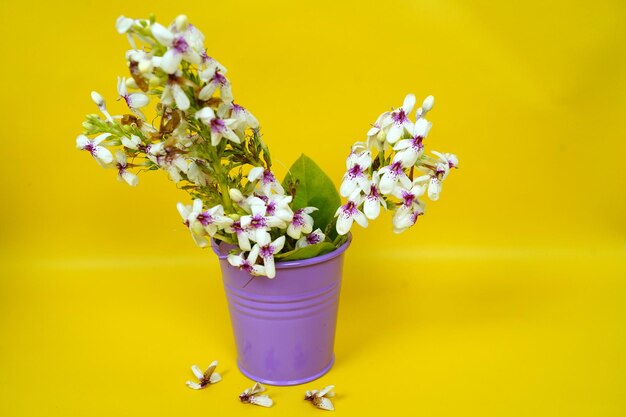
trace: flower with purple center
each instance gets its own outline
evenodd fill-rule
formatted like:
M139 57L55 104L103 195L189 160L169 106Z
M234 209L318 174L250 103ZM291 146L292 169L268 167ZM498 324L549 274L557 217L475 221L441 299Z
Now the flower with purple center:
M403 165L396 155L392 164L383 167L378 171L381 176L379 186L380 192L385 195L391 194L398 185L398 183L405 188L411 187L411 182L410 180L404 171Z
M319 209L315 207L307 207L296 210L290 223L287 229L287 234L294 239L300 239L301 235L310 233L313 229L313 225L314 221L310 214Z
M380 193L378 186L380 179L379 173L375 171L372 175L372 180L369 191L365 198L363 209L363 211L367 218L372 220L377 218L380 213L380 207L383 206L386 210L387 206L385 201Z
M157 61L159 65L166 73L171 74L176 72L182 60L184 60L192 64L200 65L202 61L200 54L201 52L190 46L198 43L188 37L197 36L194 32L194 28L187 25L186 22L180 22L175 29L175 33L158 23L151 24L151 31L156 40L163 45L167 47L167 50L161 58Z
M286 227L287 223L291 221L294 213L289 205L294 197L277 194L273 194L269 196L260 195L256 197L264 203L266 209L265 214L267 216L272 216L277 218L284 222L284 227ZM248 207L251 204L258 204L258 200L255 199L255 197L247 198Z
M326 236L319 228L307 235L302 236L296 243L296 248L300 248L320 243L324 241Z
M255 190L263 195L268 196L272 195L272 191L284 196L285 191L281 184L277 181L275 176L272 171L263 167L255 167L250 170L248 177L248 181L253 182L258 181Z
M171 106L175 103L177 108L184 111L188 110L190 106L190 100L180 84L182 74L181 70L169 75L161 96L161 102L167 106Z
M402 161L403 167L410 167L414 165L419 157L423 154L424 147L423 140L428 134L432 124L425 119L421 118L415 123L412 134L412 138L401 140L392 148L396 151L400 151L397 154L397 158Z
M218 116L222 118L228 117L237 120L233 127L236 130L241 131L245 131L248 127L254 129L258 129L259 125L258 121L252 113L240 105L233 102L227 102L220 105L217 112Z
M116 167L118 171L118 179L123 180L130 186L136 186L138 183L138 178L135 174L128 171L127 169L128 167L126 155L123 151L119 150L115 152L116 162Z
M458 167L458 158L453 154L443 154L436 151L431 152L437 156L435 162L434 169L430 169L430 173L417 178L415 181L422 182L428 182L428 197L433 201L438 200L442 187L442 182L446 179L449 174L451 167Z
M347 171L344 175L340 189L340 194L345 197L349 196L357 189L363 192L368 192L370 185L368 170L372 162L371 154L368 150L357 154L354 150L346 160L347 167Z
M237 221L233 221L230 225L225 228L226 233L233 233L237 236L238 244L239 248L244 251L250 251L251 249L250 238L252 233L241 225L241 223L238 219Z
M251 214L240 217L240 225L251 233L251 237L256 243L264 239L266 233L273 228L279 228L284 229L286 226L285 222L275 216L268 216L266 212L267 208L264 201L257 197L253 197L249 202Z
M259 242L254 246L259 248L259 256L263 259L264 263L265 271L267 277L271 279L276 276L275 270L274 255L282 250L285 242L285 235L281 236L272 242L269 233L266 233L263 239L259 240Z
M261 265L257 265L256 262L257 261L260 249L258 245L255 245L250 251L247 257L244 257L244 251L239 254L228 254L228 261L231 265L247 272L251 275L255 276L266 275L265 267Z
M208 66L208 68L200 73L200 79L205 80L206 84L197 95L200 100L206 101L213 97L214 92L219 89L222 102L229 103L233 101L232 91L230 81L223 75L226 73L226 69L219 63L216 62Z
M88 151L101 166L104 167L108 166L113 160L113 156L111 152L103 146L99 145L112 134L108 133L104 133L99 135L95 139L91 140L82 134L78 136L76 141L76 145L78 149Z
M413 109L416 100L414 94L410 94L405 97L402 107L392 112L387 119L391 121L386 137L387 142L393 144L405 134L405 131L412 131L413 127L411 122L408 117L408 115Z
M237 135L232 129L233 124L235 123L235 119L219 119L212 108L208 107L204 107L195 114L195 118L200 120L210 127L211 135L211 142L212 146L218 146L222 139L225 138L237 144L241 143L241 139Z
M359 206L361 205L363 198L360 193L360 190L356 190L349 198L347 203L338 208L335 214L337 218L336 227L337 232L341 235L347 234L350 230L354 221L363 227L368 227L368 222L366 216L359 210Z
M205 247L208 245L208 241L205 237L207 233L205 229L200 222L197 221L198 216L201 214L203 206L202 200L196 198L191 206L180 203L177 204L177 208L182 218L184 223L189 229L195 243L200 247Z
M399 207L396 211L392 220L393 226L393 231L398 234L403 232L415 224L419 216L423 214L424 210L423 203L417 200L419 204L413 204L410 208L403 205Z
M199 214L196 219L205 229L212 238L219 230L222 230L229 226L233 223L232 219L224 215L224 210L222 205L217 205Z
M119 96L125 101L130 110L134 112L137 111L139 115L143 116L143 114L136 109L144 107L149 103L149 99L147 95L138 92L136 93L129 94L127 90L127 85L125 77L118 77L118 81L117 88Z

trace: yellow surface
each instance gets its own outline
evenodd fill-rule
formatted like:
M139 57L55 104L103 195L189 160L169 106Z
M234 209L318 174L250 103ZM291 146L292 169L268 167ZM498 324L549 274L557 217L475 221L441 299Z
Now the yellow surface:
M336 415L498 416L626 416L626 266L625 257L626 203L624 163L626 128L626 7L622 1L570 2L413 1L355 2L153 2L149 5L114 0L76 3L66 10L57 3L0 2L2 162L0 168L2 197L0 291L0 416L148 416L268 414L289 416L321 413L300 399L304 390L336 384ZM146 17L152 11L165 23L183 11L207 36L208 51L228 68L236 99L258 116L274 159L287 167L302 151L310 155L339 183L348 146L363 135L381 111L400 104L406 92L437 97L427 149L458 153L462 167L446 181L440 202L430 202L419 226L400 236L392 235L388 216L355 233L353 246L347 254L336 345L337 362L331 372L313 384L268 390L277 404L270 410L239 404L235 396L251 383L236 370L233 340L215 258L195 247L174 206L186 197L162 175L142 175L137 190L126 186L73 147L83 116L96 110L88 95L93 88L103 94L115 112L122 104L114 103L116 76L124 74L125 39L113 30L116 16ZM191 364L205 365L218 358L224 381L198 393L185 388Z

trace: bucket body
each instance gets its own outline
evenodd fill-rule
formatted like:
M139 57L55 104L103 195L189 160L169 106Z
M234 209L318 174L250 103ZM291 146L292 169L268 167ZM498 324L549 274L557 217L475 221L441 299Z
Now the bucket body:
M350 243L350 237L347 242L333 252L314 258L276 263L276 275L274 279L263 277L251 277L248 273L230 265L227 260L228 247L213 247L219 258L238 355L237 363L241 372L252 380L272 385L293 385L300 384L319 378L332 367L334 360L333 350L343 264L343 254Z

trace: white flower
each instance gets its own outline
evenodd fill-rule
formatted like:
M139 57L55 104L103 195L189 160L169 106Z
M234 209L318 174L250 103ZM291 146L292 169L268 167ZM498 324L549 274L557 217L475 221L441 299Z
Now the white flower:
M392 220L394 233L401 233L415 224L419 216L424 213L424 208L421 202L418 200L418 204L414 204L410 207L403 205L399 207L396 211Z
M257 405L265 407L271 407L273 404L273 400L266 395L257 395L265 390L265 386L264 388L260 383L256 382L252 388L248 388L242 392L239 396L240 402L244 403Z
M422 155L424 147L422 141L427 136L432 124L425 119L422 118L417 120L413 128L412 137L413 138L401 140L394 145L393 149L400 152L397 153L396 158L402 161L402 165L405 167L409 167L414 165L419 157Z
M296 243L296 248L300 248L308 246L317 244L323 242L326 236L319 228L307 235L301 237Z
M217 361L213 361L209 366L205 372L200 371L200 369L195 365L191 366L192 371L198 380L198 383L190 381L187 381L186 384L189 388L197 390L202 389L211 384L217 383L222 379L220 375L214 371L217 365Z
M241 250L246 251L250 251L251 249L250 238L252 233L241 225L241 223L238 219L224 229L228 233L235 233L237 237L238 241L238 245Z
M265 275L265 267L261 265L256 264L260 249L258 245L255 245L250 251L246 259L243 252L237 255L233 254L228 254L228 261L231 265L247 272L251 275L256 276L260 276Z
M284 194L284 189L280 183L276 179L272 171L264 169L263 167L255 167L250 170L248 176L248 180L251 182L258 181L256 188L259 192L266 196L270 196L272 190L279 194Z
M363 197L360 195L360 191L356 190L349 198L346 204L338 208L335 214L337 218L336 227L337 232L341 235L347 234L350 230L354 220L363 227L368 227L368 222L366 217L358 208L362 202Z
M252 214L243 216L239 220L242 227L252 233L250 237L256 242L262 241L269 230L274 227L285 228L285 222L274 216L266 216L267 208L264 202L259 198L253 197L251 202L249 203Z
M380 115L376 121L372 126L367 133L368 140L367 141L367 147L373 147L379 150L384 149L384 145L386 134L386 129L392 122L390 117L390 112L385 112Z
M443 180L449 175L450 169L452 167L456 168L458 164L458 158L453 154L444 154L435 151L431 152L438 157L438 161L435 166L435 169L430 173L432 174L422 176L416 179L416 181L421 182L428 181L428 195L430 199L434 201L438 200L442 187Z
M202 210L202 201L199 199L195 199L192 206L185 205L181 203L177 203L177 208L183 220L184 224L188 227L195 242L200 247L204 247L208 245L208 241L205 237L206 231L200 222L196 221Z
M394 111L389 115L389 118L392 122L387 132L386 139L390 144L394 144L399 139L403 136L405 131L412 131L412 124L408 118L408 114L412 111L416 100L414 94L410 94L405 97L403 105L401 108Z
M208 68L200 73L200 79L207 81L207 84L202 88L198 94L198 98L204 101L209 100L217 89L220 89L220 98L225 102L233 102L233 97L230 82L223 74L226 74L226 69L220 64L215 61Z
M218 118L210 107L204 107L204 108L195 113L195 118L199 119L210 127L211 135L211 142L213 146L217 146L223 137L237 144L241 143L241 140L232 129L233 124L235 124L235 119L222 119Z
M273 194L269 196L259 195L253 200L249 197L245 204L249 209L251 201L253 203L259 199L264 202L266 210L266 216L274 216L286 223L292 220L294 213L289 205L291 202L293 197L289 195L289 196L277 194Z
M193 161L189 163L187 172L187 176L190 181L199 186L206 186L208 178L206 174L202 170L200 167L200 162Z
M161 96L161 100L164 105L171 106L174 102L178 108L184 111L188 110L190 106L190 102L188 97L184 91L179 83L179 80L182 74L180 71L176 73L169 75L167 82L164 88Z
M417 179L412 183L412 185L410 189L398 187L394 190L394 196L398 198L401 202L401 205L407 208L412 209L418 206L422 208L423 204L418 198L418 197L422 196L426 190L426 185Z
M233 223L232 219L224 215L224 210L222 205L217 205L205 211L198 214L195 220L201 224L212 238L216 234L218 230L221 230L229 226Z
M151 27L152 33L159 43L169 48L167 50L160 60L159 65L166 73L171 74L175 73L180 63L183 59L192 64L200 65L201 59L199 54L190 44L190 39L186 38L191 34L188 31L173 33L159 23L154 23Z
M249 127L256 130L259 126L258 120L245 108L233 102L228 102L220 105L217 113L220 118L231 118L236 121L233 126L234 129L242 131Z
M447 153L440 153L436 151L432 151L432 153L436 155L442 163L447 163L449 168L458 168L458 164L459 164L458 158L455 154Z
M123 151L119 150L114 153L117 161L116 166L118 170L119 177L118 178L125 181L128 185L132 186L136 186L138 183L138 176L132 173L127 170L128 166L127 162L126 155Z
M118 77L118 81L117 88L119 96L124 99L129 109L134 110L144 107L150 102L148 96L142 93L136 93L128 94L126 82L126 77Z
M101 166L105 167L110 164L113 160L113 156L111 152L106 148L98 145L112 134L108 133L103 133L96 137L93 141L88 138L82 134L77 137L76 144L78 149L88 151Z
M133 134L132 133L130 138L126 137L125 136L121 137L121 142L124 147L129 149L138 150L142 144L142 142L139 137Z
M372 180L368 194L365 197L363 211L367 218L372 220L377 218L380 213L380 207L383 206L386 210L387 206L385 201L381 195L378 187L379 181L379 173L375 171L372 176Z
M171 146L166 147L164 142L160 142L155 144L150 144L146 146L145 151L147 158L164 169L169 174L170 178L173 182L180 182L182 179L181 173L187 174L189 167L187 160L178 153L181 151L176 148Z
M345 197L351 195L354 191L358 189L366 193L370 185L367 172L372 162L371 153L367 151L361 153L357 153L353 151L346 160L347 171L343 178L340 188L340 194Z
M311 402L317 408L330 411L334 411L334 406L329 398L333 397L335 395L333 391L334 385L330 385L320 390L316 390L306 391L304 400Z
M126 60L129 61L130 65L137 65L137 68L141 74L146 75L150 75L154 68L154 59L153 55L143 50L138 50L135 49L127 51L126 56ZM132 73L132 67L131 70Z
M313 229L313 224L314 220L309 214L319 209L315 207L307 207L296 210L293 216L293 218L287 229L287 234L291 237L295 239L299 239L301 237L302 233L306 234L310 233Z
M91 92L91 97L94 102L97 106L98 108L104 115L109 122L113 122L113 120L111 116L108 112L106 108L106 104L104 99L98 92L94 91Z
M259 246L259 254L263 260L265 268L266 276L271 279L275 277L275 272L274 255L282 250L285 242L285 236L281 236L272 242L270 242L271 239L269 234L266 233L265 237L259 242L254 246Z
M378 171L381 176L379 186L380 192L385 195L391 194L398 184L406 188L410 187L411 182L404 171L402 163L400 160L394 160L391 165L385 166ZM397 156L393 159L397 159Z

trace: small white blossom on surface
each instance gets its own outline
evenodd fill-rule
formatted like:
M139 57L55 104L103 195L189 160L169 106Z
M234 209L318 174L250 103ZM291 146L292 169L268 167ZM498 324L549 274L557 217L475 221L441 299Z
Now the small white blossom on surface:
M202 389L211 384L214 384L218 382L222 379L220 375L215 370L217 366L218 362L214 360L204 372L201 371L198 366L194 365L190 368L198 380L198 382L188 381L187 380L186 384L190 389L198 390Z
M330 385L320 390L307 390L304 399L307 401L311 402L312 405L320 409L330 411L334 411L334 407L330 399L335 395L333 391L335 385Z
M273 404L273 400L267 395L259 395L260 393L265 391L265 387L259 383L257 381L252 388L248 388L243 391L239 396L240 402L247 404L251 404L266 407L271 407Z

